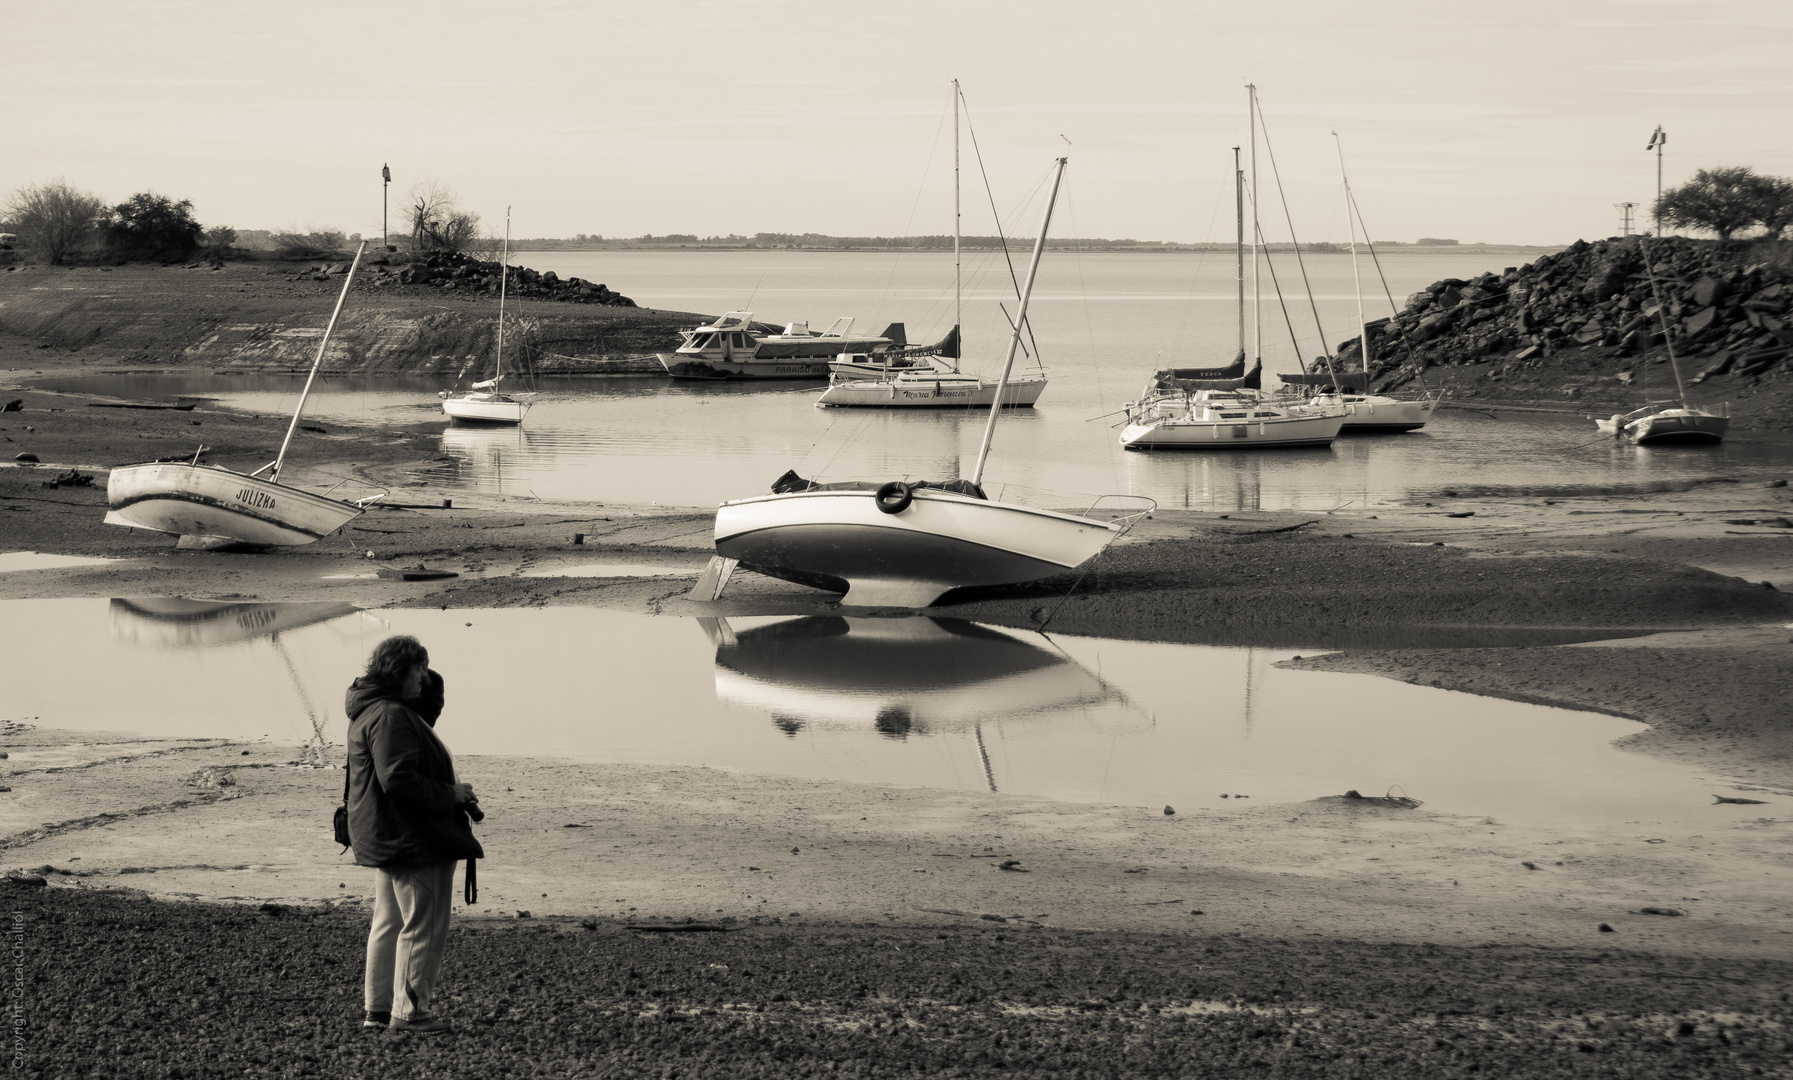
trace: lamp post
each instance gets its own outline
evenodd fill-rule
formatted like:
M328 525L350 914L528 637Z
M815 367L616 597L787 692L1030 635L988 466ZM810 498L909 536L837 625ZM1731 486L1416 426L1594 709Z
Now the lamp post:
M382 221L383 226L382 241L383 248L388 251L392 250L389 240L388 207L388 191L391 177L389 165L383 164L382 170L383 182L382 192L383 196Z
M1662 149L1666 142L1666 134L1662 126L1658 123L1645 150L1655 149L1657 158L1657 200L1653 207L1653 215L1656 221L1656 235L1659 239L1662 234L1659 205L1662 195Z

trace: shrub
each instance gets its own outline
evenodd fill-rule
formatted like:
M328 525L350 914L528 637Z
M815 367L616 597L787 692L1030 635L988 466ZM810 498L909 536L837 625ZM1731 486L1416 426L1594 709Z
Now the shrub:
M1757 225L1764 226L1769 237L1777 236L1793 222L1793 182L1784 178L1761 175L1746 167L1725 167L1709 170L1702 169L1686 184L1663 193L1654 208L1656 220L1671 227L1688 228L1716 233L1721 241L1729 241L1733 234Z
M104 225L105 243L110 254L122 260L177 261L191 258L199 250L202 227L192 216L191 200L176 201L151 192L137 194L110 210Z
M221 260L231 254L238 239L236 230L228 226L219 225L206 229L200 237L201 252L213 260Z
M9 196L5 205L5 213L19 237L19 243L54 265L64 264L70 256L95 236L95 222L103 210L103 202L96 196L76 189L58 179L42 184L22 186Z
M269 239L278 257L296 260L332 258L340 254L345 242L344 234L340 230L314 229L304 231L292 230L272 234Z

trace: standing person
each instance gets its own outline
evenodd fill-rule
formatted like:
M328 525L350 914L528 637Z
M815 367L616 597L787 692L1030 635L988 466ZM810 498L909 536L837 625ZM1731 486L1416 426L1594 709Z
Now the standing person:
M433 729L444 705L443 679L428 667L428 653L414 636L393 636L381 642L370 655L365 674L350 684L344 705L350 718L348 738L348 826L356 864L375 868L375 904L367 947L364 986L364 1026L431 1034L449 1031L451 1026L429 1010L446 943L457 860L482 858L483 849L472 833L469 816L482 817L470 784L457 782L451 755Z

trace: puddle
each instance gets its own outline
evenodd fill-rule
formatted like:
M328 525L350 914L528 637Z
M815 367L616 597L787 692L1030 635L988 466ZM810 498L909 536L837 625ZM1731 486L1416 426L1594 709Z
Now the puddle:
M645 563L590 563L533 569L525 572L518 576L534 578L553 577L697 577L702 568L684 568Z
M0 600L0 653L9 657L8 712L50 727L302 743L321 737L342 753L342 691L376 643L394 632L418 635L451 688L440 730L457 753L692 765L896 786L995 791L1077 802L1215 809L1295 802L1355 789L1377 796L1396 784L1431 810L1574 828L1672 820L1713 823L1712 792L1734 793L1682 766L1616 750L1610 742L1643 727L1626 720L1409 685L1364 675L1279 670L1273 664L1303 650L1154 643L1033 634L951 619L766 618L681 619L584 608L360 611L344 604L270 604L163 599ZM1721 808L1755 817L1783 814L1793 799L1761 793L1767 805ZM71 654L110 674L105 680L68 677Z
M0 573L18 571L61 568L104 564L115 560L102 558L80 557L20 551L0 553Z

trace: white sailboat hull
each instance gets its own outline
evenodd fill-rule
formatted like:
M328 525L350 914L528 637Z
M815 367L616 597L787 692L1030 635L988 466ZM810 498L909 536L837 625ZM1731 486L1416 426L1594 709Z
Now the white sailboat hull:
M1281 416L1272 418L1221 420L1170 417L1126 425L1120 436L1121 445L1127 449L1188 449L1219 450L1330 446L1348 418L1342 410L1336 413L1307 416Z
M1639 445L1686 443L1714 443L1722 441L1728 427L1728 417L1693 408L1668 408L1641 416L1629 417L1620 416L1596 421L1597 428L1603 433L1618 437Z
M822 588L846 588L846 603L924 608L953 588L1026 582L1076 568L1096 555L1122 530L1109 523L925 488L915 492L909 506L900 513L883 513L872 490L810 491L762 496L721 504L715 524L715 551L748 569Z
M816 403L819 407L935 408L990 407L996 399L996 381L958 375L912 376L906 374L884 379L836 379L820 396ZM1002 393L1003 408L1029 408L1035 405L1046 387L1045 378L1010 380Z
M140 528L183 536L223 539L239 543L268 546L296 546L315 542L364 512L361 506L215 466L174 463L148 463L114 468L109 478L106 523Z
M1381 395L1347 395L1342 399L1347 415L1341 430L1347 432L1400 432L1420 429L1429 421L1439 402L1439 397L1433 396L1418 400L1402 400Z
M469 393L449 396L443 400L443 411L452 419L464 422L513 425L520 424L532 404L503 395Z

